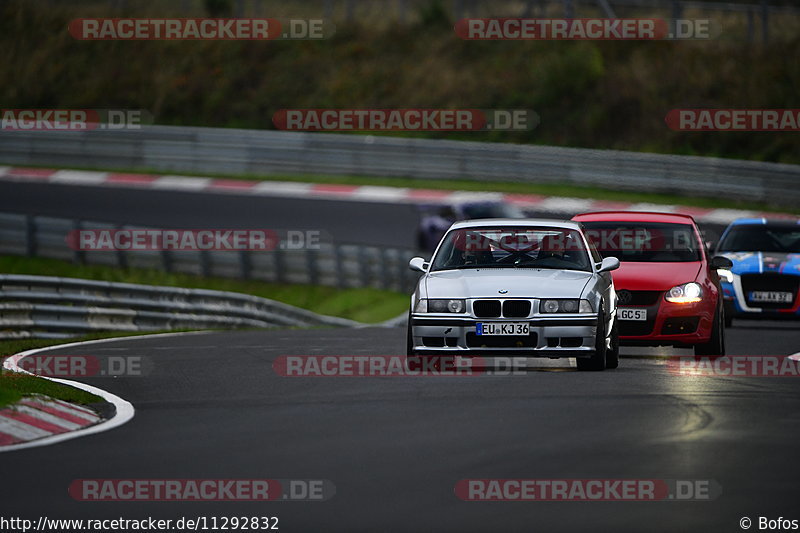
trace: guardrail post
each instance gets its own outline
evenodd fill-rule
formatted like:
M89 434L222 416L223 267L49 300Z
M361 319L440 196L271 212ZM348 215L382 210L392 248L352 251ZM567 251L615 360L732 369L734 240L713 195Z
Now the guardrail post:
M339 244L332 244L333 249L334 267L336 286L341 289L346 287L344 272L342 252Z
M390 279L388 271L390 267L390 262L388 256L390 249L386 248L379 248L378 250L380 258L380 272L381 288L388 290L390 287Z
M201 275L204 277L209 277L211 274L211 269L210 256L208 250L201 250L199 256L200 259L199 263Z
M170 251L165 249L165 250L161 251L162 267L165 272L172 272L172 257Z
M128 264L127 256L126 251L120 248L116 252L117 266L123 268L127 268ZM123 226L119 225L114 227L117 231L123 229Z
M357 249L357 253L359 270L360 276L359 282L361 287L368 287L370 284L370 277L369 266L367 262L367 258L366 247L360 244Z
M73 258L74 262L81 264L85 264L85 252L81 249L80 245L81 241L80 232L82 228L83 224L78 218L73 221L73 228L76 235L76 238L74 242Z
M575 17L575 12L574 5L572 0L563 0L564 6L564 17L567 19L571 19Z
M286 278L284 259L284 252L281 247L282 243L278 243L274 250L275 258L275 282L284 282Z
M682 7L679 0L672 0L672 5L670 25L670 30L669 30L671 34L677 36L678 32L677 21L681 18L682 14Z
M318 284L320 276L319 274L317 257L315 252L316 251L307 246L306 253L306 264L308 272L308 282L313 285Z
M239 252L239 256L240 276L243 279L250 279L252 269L252 265L248 251L243 250Z
M25 236L26 254L28 257L32 257L36 256L37 250L37 231L35 219L34 215L25 215Z

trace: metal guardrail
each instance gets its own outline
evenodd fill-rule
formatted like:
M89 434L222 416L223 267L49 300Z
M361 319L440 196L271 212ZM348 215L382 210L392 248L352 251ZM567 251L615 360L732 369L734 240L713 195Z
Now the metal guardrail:
M243 328L331 326L342 327L358 327L366 325L351 320L321 315L276 301L239 293L209 290L154 286L44 276L0 275L0 339L17 338L63 338L95 331L145 331L212 328L223 329Z
M77 263L140 268L213 277L256 280L279 283L309 284L347 288L371 287L406 292L412 290L418 276L408 269L408 260L415 255L414 250L322 242L317 247L297 250L283 249L279 246L273 251L147 251L139 250L99 251L81 251L72 249L68 244L67 236L70 231L78 229L96 230L131 229L135 227L77 220L22 214L0 213L0 254L21 255L60 259Z
M337 134L160 126L149 126L138 130L49 132L0 131L0 163L16 165L46 165L103 168L147 169L165 172L243 174L311 174L315 173L441 179L455 178L482 181L514 181L612 187L616 189L738 199L784 206L796 206L800 201L800 166L794 165L701 157L527 145Z

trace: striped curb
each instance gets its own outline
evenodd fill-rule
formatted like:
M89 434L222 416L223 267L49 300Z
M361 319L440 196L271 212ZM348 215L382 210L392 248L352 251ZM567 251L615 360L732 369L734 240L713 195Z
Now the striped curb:
M91 409L42 395L35 395L24 398L13 405L0 410L0 447L5 446L25 443L36 440L82 429L99 423L103 419Z
M581 198L493 192L487 191L457 191L381 186L367 186L276 181L241 180L169 175L160 175L0 166L0 180L42 182L60 184L154 189L159 190L221 193L302 198L336 199L354 201L413 204L450 203L473 201L502 200L522 208L546 213L571 215L580 212L611 210L654 211L687 214L692 216L699 222L726 224L741 217L798 218L793 214L720 208L715 209L677 205L607 201Z

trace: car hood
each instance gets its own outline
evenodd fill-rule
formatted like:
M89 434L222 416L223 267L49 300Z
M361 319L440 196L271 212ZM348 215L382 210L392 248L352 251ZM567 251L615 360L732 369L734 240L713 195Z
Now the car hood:
M650 290L665 291L675 286L695 280L702 266L703 262L621 262L620 268L612 273L616 289L637 290Z
M782 273L787 274L800 275L800 254L796 253L766 252L728 252L719 254L730 259L733 263L732 272L736 274L761 273Z
M550 269L513 268L491 269L468 269L433 272L426 277L426 290L429 298L482 298L486 297L503 298L523 297L532 298L579 298L589 279L594 275L590 272L569 271ZM500 290L509 291L501 294Z

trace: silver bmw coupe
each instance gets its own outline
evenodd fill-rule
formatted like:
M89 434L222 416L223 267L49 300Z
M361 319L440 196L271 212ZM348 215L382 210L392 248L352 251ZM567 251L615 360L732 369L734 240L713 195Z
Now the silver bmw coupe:
M430 262L420 257L412 258L408 267L422 273L411 301L407 339L409 361L426 363L425 359L446 356L483 357L516 356L560 358L575 357L579 370L601 370L618 367L618 339L616 321L617 298L610 272L620 266L616 257L602 258L586 238L580 223L524 219L485 219L454 223L439 243Z

